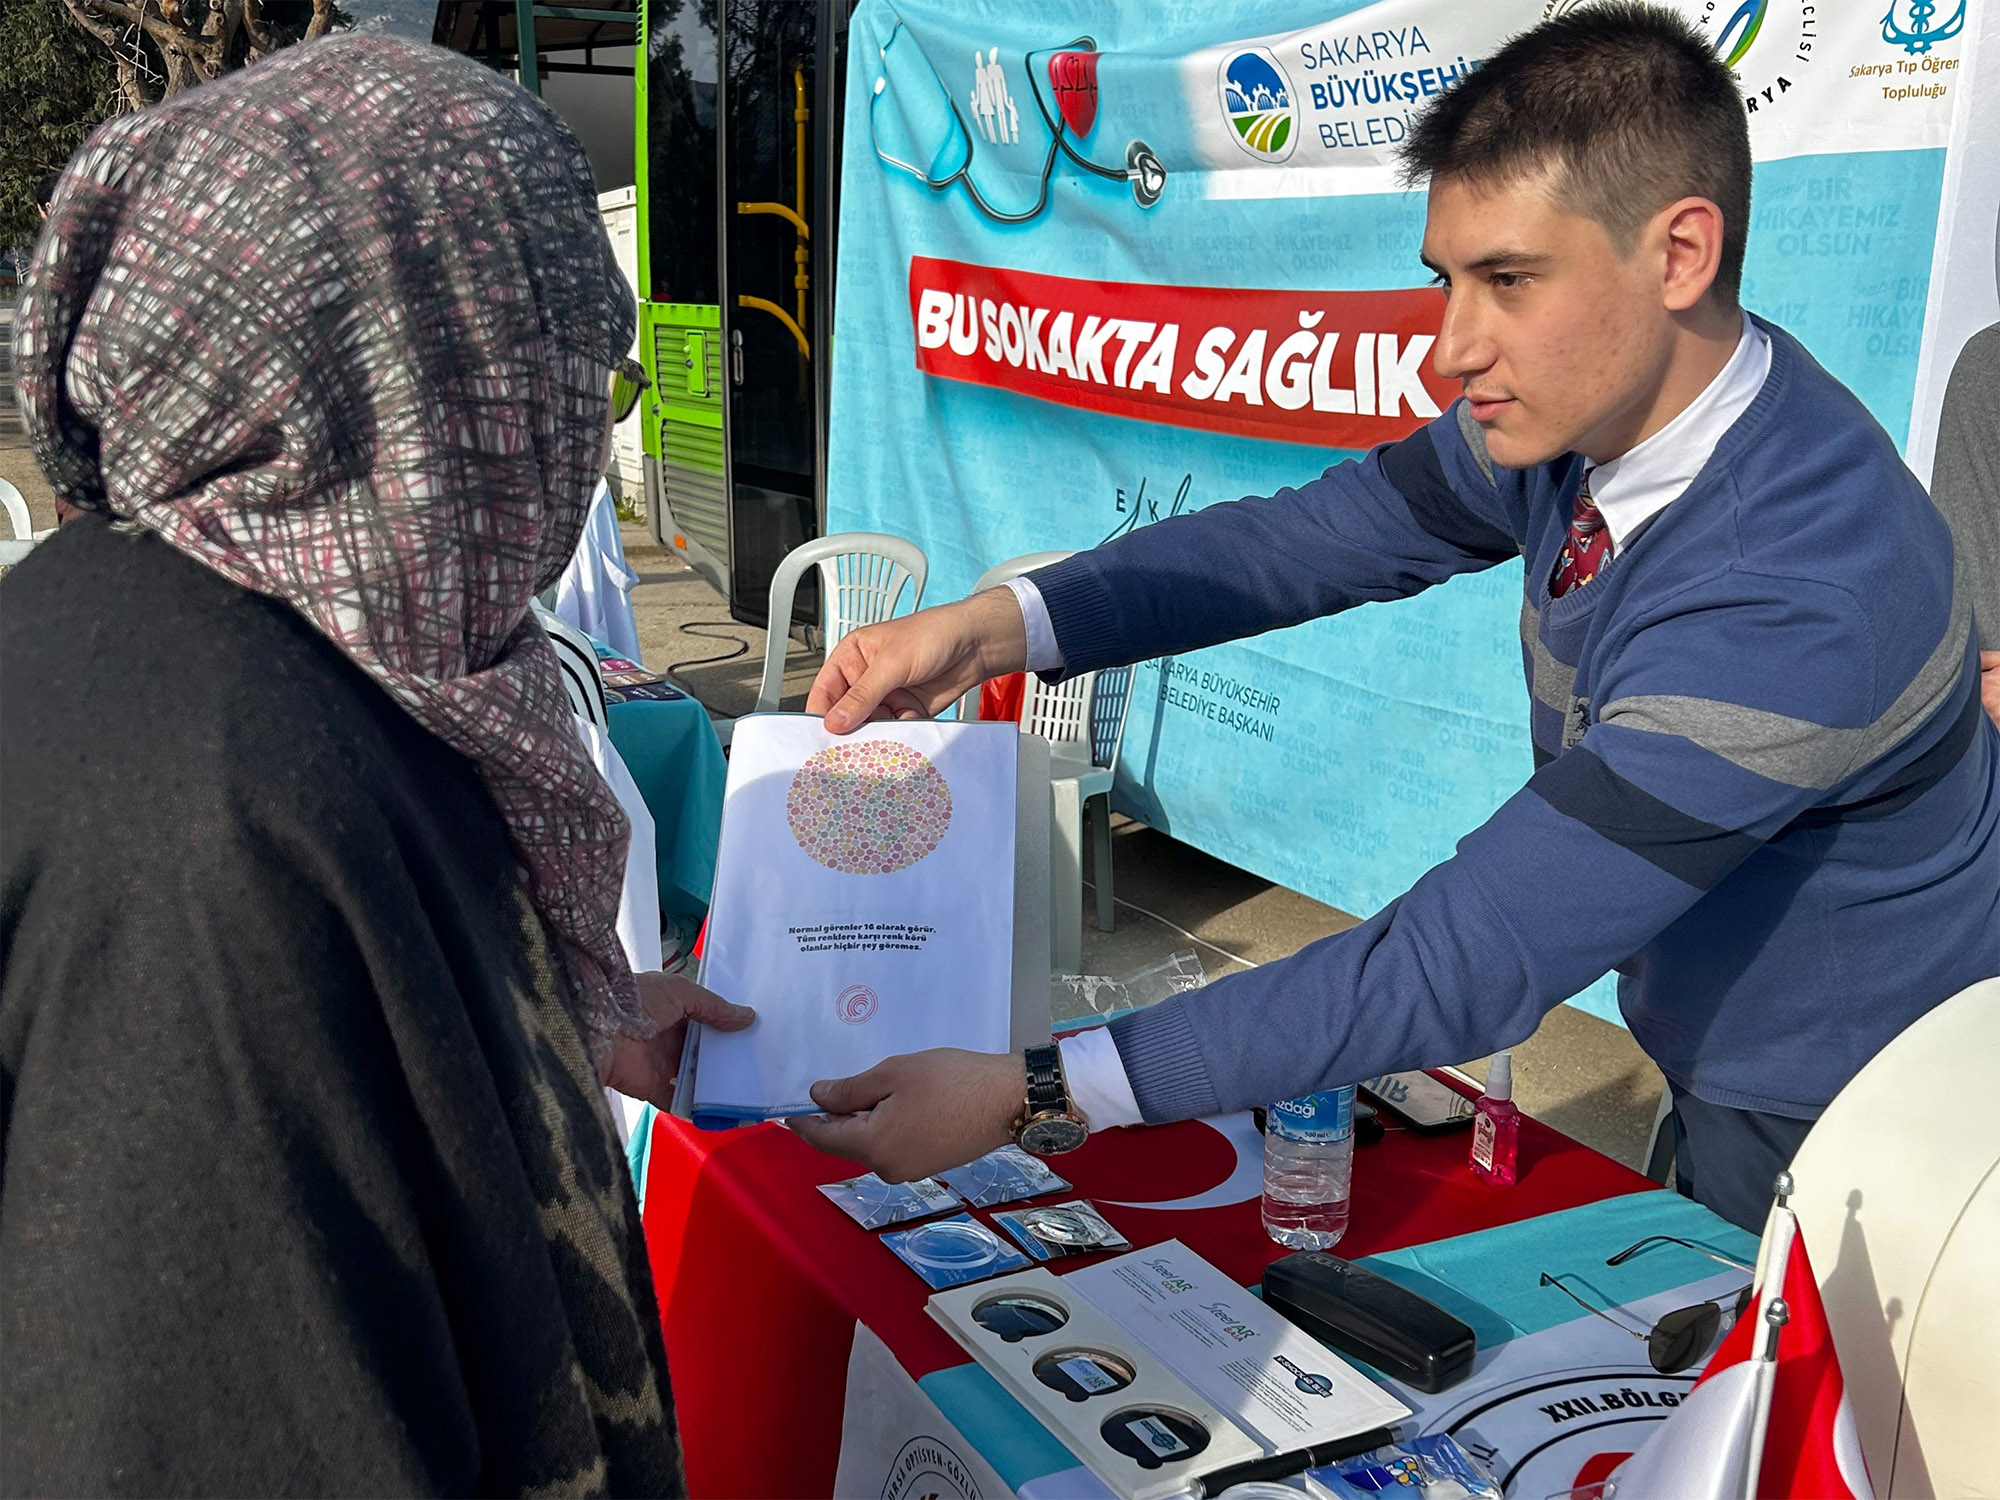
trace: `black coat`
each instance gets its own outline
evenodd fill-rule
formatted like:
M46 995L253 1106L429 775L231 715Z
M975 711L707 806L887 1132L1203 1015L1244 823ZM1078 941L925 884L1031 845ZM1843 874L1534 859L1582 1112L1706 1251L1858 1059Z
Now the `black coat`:
M0 1489L37 1494L675 1492L681 1484L658 1316L627 1170L496 809L469 762L427 734L292 608L241 589L160 542L87 516L45 543L0 583Z

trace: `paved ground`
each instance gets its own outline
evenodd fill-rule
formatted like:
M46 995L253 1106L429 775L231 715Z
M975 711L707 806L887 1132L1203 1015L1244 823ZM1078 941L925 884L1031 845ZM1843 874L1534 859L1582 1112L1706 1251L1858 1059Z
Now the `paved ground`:
M1117 931L1102 935L1095 928L1093 894L1085 891L1084 966L1088 972L1120 976L1191 946L1211 976L1280 958L1311 942L1354 925L1357 918L1235 868L1146 827L1123 821L1113 835ZM1515 1053L1516 1097L1529 1112L1629 1165L1641 1162L1661 1086L1660 1075L1622 1029L1562 1006ZM723 600L670 552L654 546L642 527L623 528L628 558L643 580L632 596L647 666L670 674L720 716L745 713L755 701L765 641L763 631L730 620ZM785 707L800 707L820 658L793 644L788 657ZM1483 1081L1486 1059L1472 1059L1464 1071ZM682 666L733 652L734 659Z
M34 529L39 530L55 525L53 497L35 464L27 445L14 395L12 367L13 323L14 307L12 303L0 302L0 476L20 489L30 508Z

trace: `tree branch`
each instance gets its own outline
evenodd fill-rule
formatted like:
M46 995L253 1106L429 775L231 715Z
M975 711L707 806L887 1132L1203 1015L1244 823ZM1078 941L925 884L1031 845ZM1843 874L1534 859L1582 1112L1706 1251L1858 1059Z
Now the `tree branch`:
M253 58L265 56L275 50L275 45L267 33L262 29L260 0L231 0L232 4L240 7L240 21L251 42L251 54Z
M93 18L77 0L64 0L65 6L77 24L102 44L110 54L121 91L134 111L142 110L155 101L134 63L125 54L121 35L116 29Z
M77 24L108 48L116 49L119 42L118 33L112 28L97 21L79 4L79 0L64 0L65 6Z
M186 34L164 17L155 17L144 2L135 7L120 0L85 0L91 9L127 25L140 27L164 52L169 48L185 50L192 44Z

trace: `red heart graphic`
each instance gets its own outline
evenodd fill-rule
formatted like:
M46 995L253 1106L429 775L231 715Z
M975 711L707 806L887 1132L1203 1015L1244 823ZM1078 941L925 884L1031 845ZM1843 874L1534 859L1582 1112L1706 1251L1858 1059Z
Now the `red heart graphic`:
M1053 54L1048 62L1048 75L1062 118L1075 136L1087 136L1095 124L1098 101L1097 70L1099 53L1070 51Z

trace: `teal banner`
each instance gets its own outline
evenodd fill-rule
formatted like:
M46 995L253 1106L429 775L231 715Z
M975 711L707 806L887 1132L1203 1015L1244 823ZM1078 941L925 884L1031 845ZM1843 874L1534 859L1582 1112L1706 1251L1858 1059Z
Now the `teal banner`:
M1391 0L1367 6L1248 0L995 4L863 2L851 22L827 526L909 536L931 559L930 602L962 596L989 565L1032 551L1082 549L1185 510L1303 482L1332 464L1413 431L1456 394L1427 362L1442 303L1418 260L1425 197L1402 186L1392 154L1422 103L1567 0ZM1440 860L1530 774L1528 711L1518 635L1519 564L1454 581L1423 596L1140 667L1116 787L1121 810L1246 869L1359 915L1374 912ZM1958 64L1958 37L1939 7L1833 10L1799 0L1689 1L1685 11L1713 35L1744 87L1757 160L1744 301L1800 338L1902 442L1909 430ZM1615 1020L1608 982L1576 1002Z

